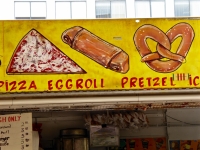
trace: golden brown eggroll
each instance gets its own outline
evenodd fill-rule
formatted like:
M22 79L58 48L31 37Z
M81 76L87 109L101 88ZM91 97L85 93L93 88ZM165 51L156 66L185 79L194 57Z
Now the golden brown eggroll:
M98 37L87 30L81 27L77 26L75 26L64 31L62 35L62 40L72 48L80 52L98 63L105 67L117 72L124 73L126 73L129 69L129 58L128 54L118 47L115 46Z

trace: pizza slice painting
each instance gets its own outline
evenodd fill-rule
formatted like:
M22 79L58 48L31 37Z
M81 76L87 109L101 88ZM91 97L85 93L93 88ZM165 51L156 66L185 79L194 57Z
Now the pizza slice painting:
M66 55L58 48L46 38L36 30L32 29L22 38L15 50L10 61L6 71L8 75L9 74L38 74L36 73L44 74L48 73L49 74L82 74L86 73L81 67Z

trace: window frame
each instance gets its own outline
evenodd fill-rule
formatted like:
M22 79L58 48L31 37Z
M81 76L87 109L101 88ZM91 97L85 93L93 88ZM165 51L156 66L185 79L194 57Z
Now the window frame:
M85 2L86 6L86 13L85 11L86 15L86 19L87 17L87 1L85 0L55 0L55 19L57 19L56 16L56 3L59 2L69 2L70 4L70 19L74 19L72 17L72 2Z
M174 0L174 17L186 17L184 16L176 16L176 11L175 6L176 0ZM188 1L189 5L188 4L189 15L190 17L190 0L185 0L183 1Z
M185 0L183 1L188 1L189 3L188 8L189 12L189 16L176 16L175 12L176 12L175 6L175 2L178 0L174 0L174 17L192 17L191 14L191 1L194 1L192 0Z
M135 2L138 1L139 2L144 1L149 2L150 18L160 18L158 17L152 17L152 1L156 1L154 0L135 0ZM158 0L162 2L163 1L164 3L164 17L166 17L166 0L165 0ZM135 10L134 8L135 12L135 16L136 18L136 13L137 15L136 10L136 4L135 6Z
M95 17L96 19L101 19L101 18L97 18L96 16L97 16L97 13L96 13L96 2L109 2L110 5L109 8L110 7L110 17L109 18L112 18L112 13L111 13L112 11L111 9L112 9L111 2L115 2L118 1L118 2L124 2L125 3L125 17L124 18L127 18L127 6L126 6L126 0L95 0ZM104 19L102 18L102 19ZM117 19L117 18L116 19Z
M17 19L28 19L26 20L31 19L29 20L34 19L46 19L47 17L47 2L45 1L14 1L14 18ZM32 17L31 14L31 3L34 2L32 3L37 2L41 2L45 3L46 10L45 13L45 17ZM20 3L27 2L28 2L30 7L30 17L16 17L16 14L15 9L16 11L15 4L18 2L22 2Z

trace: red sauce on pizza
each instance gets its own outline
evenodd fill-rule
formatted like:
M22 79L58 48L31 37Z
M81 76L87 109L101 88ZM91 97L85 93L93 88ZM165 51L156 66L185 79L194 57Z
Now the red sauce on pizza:
M65 74L74 73L86 73L81 67L66 55L52 43L38 32L34 29L33 29L28 33L24 36L24 37L19 43L15 51L14 52L7 69L7 74L22 73L30 74L33 73L61 73Z

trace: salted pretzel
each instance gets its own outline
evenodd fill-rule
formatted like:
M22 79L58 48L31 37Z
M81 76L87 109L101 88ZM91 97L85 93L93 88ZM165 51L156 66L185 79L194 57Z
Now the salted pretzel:
M186 57L191 45L194 38L194 31L192 27L189 24L185 23L179 23L174 26L168 30L166 34L158 28L152 25L144 25L139 28L138 29L135 33L134 38L134 42L138 51L142 57L141 61L146 63L151 69L157 72L166 73L172 72L179 68L185 60L185 56ZM171 45L177 37L182 37L181 43L180 44L175 54L170 51ZM149 48L146 41L147 37L157 42L158 43L156 49L157 51L153 53ZM162 59L163 58L167 58L170 60L165 61L160 59Z

